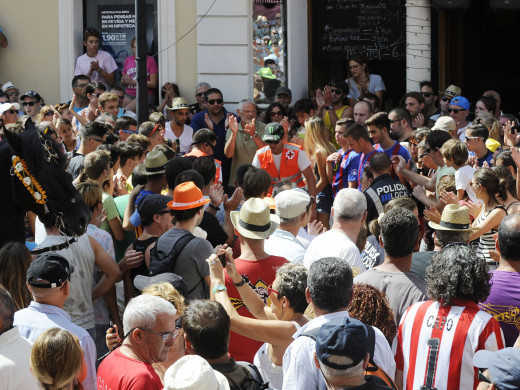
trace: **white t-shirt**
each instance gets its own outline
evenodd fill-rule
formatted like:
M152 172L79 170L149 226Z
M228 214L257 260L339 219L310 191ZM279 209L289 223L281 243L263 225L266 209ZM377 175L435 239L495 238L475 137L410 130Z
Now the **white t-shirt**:
M298 154L298 167L300 172L303 172L311 163L305 152L302 149ZM283 152L277 155L272 154L275 166L278 171L280 170L281 159ZM255 156L253 160L252 165L258 168L262 168L260 162L258 158L258 154L255 154Z
M117 65L112 56L108 53L100 49L95 57L89 57L86 53L82 55L77 58L75 70L74 75L86 75L90 71L91 61L98 61L100 68L107 73L111 73L117 70ZM98 81L104 84L108 89L110 86L106 80L97 72L97 71L93 71L90 77L90 82Z
M185 124L181 136L179 137L180 149L180 153L183 155L189 153L193 137L193 129L189 126ZM165 137L175 142L177 138L173 132L171 128L171 122L167 122L165 125Z
M327 257L337 257L343 259L352 267L357 267L360 272L364 272L366 269L361 259L360 252L353 242L341 231L334 229L315 237L308 247L304 257L303 265L308 269L314 261Z
M457 190L461 189L466 191L471 201L477 203L480 201L476 197L476 195L470 183L472 179L475 169L469 165L465 165L458 169L455 173L455 182Z

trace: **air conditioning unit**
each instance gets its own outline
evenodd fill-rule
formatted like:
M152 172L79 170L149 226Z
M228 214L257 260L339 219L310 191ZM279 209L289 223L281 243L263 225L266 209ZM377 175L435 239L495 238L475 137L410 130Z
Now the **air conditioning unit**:
M496 9L520 9L520 0L490 0L490 4L491 8Z
M434 8L445 9L465 9L469 8L470 2L469 0L432 0L432 5ZM494 0L489 0L492 1Z

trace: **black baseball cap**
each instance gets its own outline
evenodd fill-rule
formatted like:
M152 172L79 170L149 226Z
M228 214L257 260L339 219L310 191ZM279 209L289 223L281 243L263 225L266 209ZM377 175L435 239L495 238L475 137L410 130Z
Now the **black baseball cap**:
M74 267L62 256L55 252L46 252L36 257L30 265L27 272L27 283L32 286L40 288L53 288L62 286L67 280L70 280L71 275L74 271Z
M273 122L266 125L262 139L265 142L271 141L276 142L280 141L283 138L284 134L284 129L282 125L278 123L274 122Z
M23 95L19 98L22 100L26 97L34 98L40 101L42 100L41 97L38 92L34 91L30 90L32 91L28 91Z
M143 197L139 203L137 209L138 212L141 217L145 217L152 218L154 214L158 214L166 209L169 211L167 204L169 202L173 199L170 197L158 194L150 194Z
M320 363L337 370L344 370L356 366L365 358L368 351L368 338L366 329L364 324L358 320L351 318L339 318L322 325L316 340L315 350ZM339 364L328 361L331 356L345 356L352 360L352 364Z
M276 89L275 96L280 94L284 94L292 98L292 93L290 89L286 87L280 87Z

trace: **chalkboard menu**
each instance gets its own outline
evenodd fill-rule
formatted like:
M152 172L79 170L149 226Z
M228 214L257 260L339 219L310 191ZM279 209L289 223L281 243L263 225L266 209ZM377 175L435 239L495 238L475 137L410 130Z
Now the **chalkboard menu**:
M378 60L403 60L405 56L406 22L405 0L313 0L313 7L313 52L321 59L330 59L349 58L353 55L359 53L366 55L369 59Z

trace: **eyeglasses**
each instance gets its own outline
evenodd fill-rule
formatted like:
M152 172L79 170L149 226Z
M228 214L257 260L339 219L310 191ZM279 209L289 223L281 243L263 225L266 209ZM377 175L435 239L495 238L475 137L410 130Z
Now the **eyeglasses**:
M8 114L6 113L13 114L17 114L17 111L13 109L9 109L9 110L4 111L4 114Z
M94 137L90 137L89 139L97 141L101 143L103 143L106 141L101 138Z
M36 104L38 104L38 102L24 102L21 104L25 107L26 106L31 106L31 107L35 105Z
M79 84L74 87L76 88L85 88L87 85L87 83L81 83L83 84Z
M271 116L283 116L283 115L282 111L272 111L271 114Z
M483 137L471 136L469 137L465 137L465 140L468 141L474 139L478 139Z
M343 94L343 91L338 89L331 89L331 93L334 94L339 95Z
M429 97L433 95L435 93L431 92L421 92L424 97Z
M208 102L210 105L221 104L223 103L223 99L210 99L212 100L208 100Z
M455 109L449 108L448 110L449 112L453 112L453 113L457 114L461 111L464 111L461 109Z
M389 119L389 122L392 124L396 122L398 122L402 120L402 118L397 118L399 119Z
M276 293L278 296L279 294L280 293L272 288L272 284L271 283L268 287L268 295L269 297L272 293Z
M6 96L19 96L19 92L10 92L6 94L8 95Z
M90 95L97 98L102 94L99 93L93 93Z
M499 390L501 389L488 378L484 375L480 369L478 369L477 372L478 372L477 376L478 380L486 383L494 385L495 388Z
M349 69L352 70L357 68L361 66L362 65L359 64L355 65L349 66Z
M176 330L173 332L167 332L163 334L159 333L147 329L139 328L135 328L146 332L162 337L163 342L165 343L174 339L178 336L178 330Z

